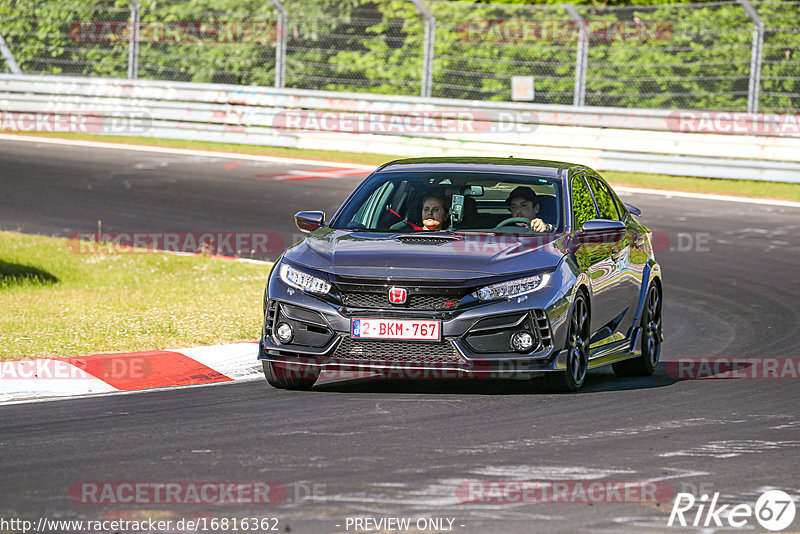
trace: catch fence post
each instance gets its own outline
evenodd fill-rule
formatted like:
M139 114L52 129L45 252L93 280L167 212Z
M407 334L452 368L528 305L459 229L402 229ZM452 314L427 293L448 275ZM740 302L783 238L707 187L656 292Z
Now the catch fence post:
M130 28L129 37L127 77L132 80L137 78L138 68L139 37L140 23L140 5L137 0L129 0L130 14Z
M748 102L747 107L748 113L757 113L759 102L760 83L763 45L764 24L757 12L749 0L737 0L753 23L753 35L751 49L751 57L748 90Z
M286 44L288 15L287 11L280 0L270 0L272 4L278 13L278 19L276 31L275 72L275 88L281 88L285 87Z
M7 43L0 33L0 53L6 62L10 71L14 74L19 75L23 74L17 63Z
M436 19L424 3L424 0L411 0L411 1L425 20L424 35L424 42L422 74L421 85L421 97L430 97L432 85L435 32Z
M577 11L573 5L563 5L565 10L578 27L578 40L576 54L575 76L573 105L577 107L583 107L585 102L586 78L586 71L588 67L588 53L589 37L587 27L583 18Z

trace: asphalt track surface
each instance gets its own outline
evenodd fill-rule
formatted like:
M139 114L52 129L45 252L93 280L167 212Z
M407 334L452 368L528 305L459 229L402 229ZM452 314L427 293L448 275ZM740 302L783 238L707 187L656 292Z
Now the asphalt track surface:
M2 406L0 414L0 515L5 517L99 519L127 518L276 517L284 532L355 532L347 517L404 517L453 519L452 532L659 532L700 531L667 526L671 503L461 503L455 490L463 481L661 481L694 495L720 493L719 504L753 503L766 488L780 488L799 498L800 379L676 380L667 374L663 362L653 378L620 379L605 371L592 372L579 395L555 395L527 390L514 383L367 381L333 384L308 392L279 391L259 382ZM326 167L237 161L230 159L9 142L0 142L0 228L61 235L94 230L100 218L106 231L268 231L293 235L293 212L315 208L331 213L361 177L284 181L268 177L291 170ZM800 213L799 209L650 195L628 195L625 200L643 208L642 222L662 234L658 258L663 268L665 288L663 361L694 357L794 358L800 357L800 284ZM136 482L271 481L285 485L289 497L280 504L197 505L78 504L69 499L68 488L82 481ZM750 517L746 531L765 531ZM704 531L739 531L726 525ZM797 516L789 530L800 528Z

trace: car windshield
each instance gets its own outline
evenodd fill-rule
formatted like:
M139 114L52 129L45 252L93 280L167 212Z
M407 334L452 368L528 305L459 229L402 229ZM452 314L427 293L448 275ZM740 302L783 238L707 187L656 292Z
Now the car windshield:
M376 174L352 197L332 223L332 228L366 231L400 233L431 230L456 232L471 231L514 232L533 233L530 223L532 219L540 219L549 225L550 231L558 231L564 226L560 180L546 177L498 173L440 172L386 172Z

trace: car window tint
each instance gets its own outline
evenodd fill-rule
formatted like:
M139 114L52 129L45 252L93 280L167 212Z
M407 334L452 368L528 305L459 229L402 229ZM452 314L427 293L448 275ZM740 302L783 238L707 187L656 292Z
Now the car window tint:
M596 203L600 213L600 218L611 220L621 220L618 209L613 197L605 184L594 178L589 177L588 179L592 189Z
M373 176L343 207L331 224L333 228L365 230L383 232L410 232L420 230L422 202L426 195L433 193L444 197L446 206L450 211L455 194L461 196L463 201L462 216L460 220L451 220L450 230L457 231L485 230L523 232L534 232L526 226L507 225L501 224L512 215L507 201L510 193L520 186L530 189L538 198L539 210L535 216L554 226L555 232L563 227L564 218L561 185L559 180L546 177L482 172L440 172L430 171L418 174L406 171L394 173L379 173Z
M359 224L367 228L376 226L383 212L386 200L396 185L391 182L386 182L376 189L361 206L353 217L351 225L355 226Z
M597 212L596 208L583 177L579 176L573 178L572 185L572 194L573 212L576 228L581 228L584 223L588 220L597 218Z

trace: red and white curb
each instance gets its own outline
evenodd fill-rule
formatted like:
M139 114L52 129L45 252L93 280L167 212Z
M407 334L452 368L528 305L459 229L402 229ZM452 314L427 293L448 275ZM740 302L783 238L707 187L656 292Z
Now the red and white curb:
M363 170L363 167L327 167L308 170L292 170L282 173L260 174L254 176L264 178L269 178L280 181L298 181L322 179L333 179L350 177L355 176L366 176L370 171Z
M239 343L169 350L160 350L125 353L97 354L82 357L10 361L0 362L0 402L32 401L42 399L145 390L159 388L256 380L263 377L260 363L257 359L258 343Z

